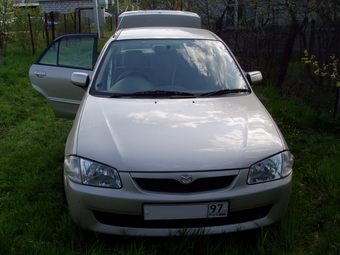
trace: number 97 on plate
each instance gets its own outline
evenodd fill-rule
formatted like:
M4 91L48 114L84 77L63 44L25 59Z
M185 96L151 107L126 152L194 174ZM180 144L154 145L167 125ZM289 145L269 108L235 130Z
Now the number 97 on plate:
M219 203L214 203L208 204L208 218L226 217L227 217L228 207L228 202L217 202Z

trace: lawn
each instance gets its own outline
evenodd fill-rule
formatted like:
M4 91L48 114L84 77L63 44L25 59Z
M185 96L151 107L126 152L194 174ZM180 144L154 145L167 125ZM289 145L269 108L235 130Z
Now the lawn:
M295 158L292 196L289 208L284 219L275 225L261 229L222 235L204 236L199 235L191 236L152 238L117 236L105 235L81 230L71 219L61 195L61 173L63 165L63 152L66 139L72 124L70 120L57 119L45 99L31 87L28 76L28 69L37 57L25 52L9 47L7 56L0 60L0 215L0 255L38 254L67 254L71 255L86 254L149 254L282 254L340 254L340 172L339 161L340 141L338 133L340 129L340 122L332 117L331 113L317 112L294 98L281 98L275 89L261 85L254 89L279 125Z

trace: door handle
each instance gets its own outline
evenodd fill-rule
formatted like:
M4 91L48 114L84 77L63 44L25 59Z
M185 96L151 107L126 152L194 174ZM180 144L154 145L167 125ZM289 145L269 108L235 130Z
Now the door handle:
M44 71L34 71L34 73L37 77L42 78L47 75L46 74Z

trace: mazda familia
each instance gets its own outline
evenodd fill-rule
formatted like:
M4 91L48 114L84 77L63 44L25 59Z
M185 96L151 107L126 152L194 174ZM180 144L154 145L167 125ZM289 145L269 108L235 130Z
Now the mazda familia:
M269 225L282 219L287 209L291 192L293 157L277 125L254 93L251 86L262 81L261 71L246 72L242 69L225 43L213 33L205 29L181 26L143 26L119 29L107 42L97 59L97 34L81 34L65 35L56 39L30 68L29 75L33 87L47 98L56 116L75 119L66 143L63 176L64 190L71 215L75 222L85 229L103 233L127 235L158 236L200 233L212 234L246 230Z

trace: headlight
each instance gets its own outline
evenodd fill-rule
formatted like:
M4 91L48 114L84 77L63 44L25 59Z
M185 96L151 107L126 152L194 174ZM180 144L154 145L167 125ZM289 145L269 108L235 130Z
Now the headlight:
M279 179L287 176L292 173L293 160L293 156L288 150L263 160L252 165L249 170L248 180L248 184L253 184L265 182Z
M111 167L88 160L84 159L74 156L68 156L64 162L64 166L65 172L70 180L74 182L79 183L86 185L105 187L113 188L117 188L117 189L122 187L120 178L117 170Z

